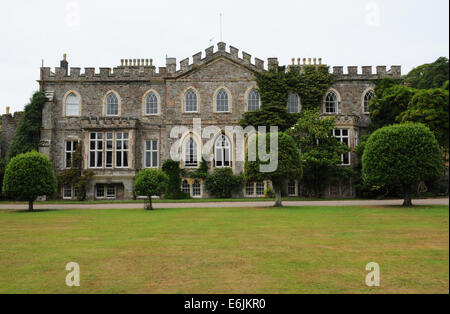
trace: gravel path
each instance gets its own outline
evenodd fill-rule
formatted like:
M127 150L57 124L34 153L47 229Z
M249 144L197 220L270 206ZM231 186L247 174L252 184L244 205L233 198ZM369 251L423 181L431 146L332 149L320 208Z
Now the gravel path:
M403 200L342 200L340 201L290 201L282 202L286 206L379 206L402 205ZM274 204L272 202L258 201L253 202L222 202L182 203L158 203L154 204L154 208L203 208L220 207L224 208L239 207L270 207ZM40 210L45 209L49 210L56 209L137 209L144 208L144 203L110 203L108 204L35 204L34 208ZM423 199L413 200L413 205L449 205L449 198L440 198L438 199ZM24 210L29 207L25 204L0 204L0 210L10 209L13 210Z

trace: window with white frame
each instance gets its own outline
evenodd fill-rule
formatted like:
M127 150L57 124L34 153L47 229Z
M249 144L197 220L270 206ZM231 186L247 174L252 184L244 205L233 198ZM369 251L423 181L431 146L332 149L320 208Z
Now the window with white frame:
M117 132L116 135L116 168L128 168L129 164L128 158L129 156L129 133L127 132Z
M185 166L188 167L196 167L198 166L198 162L197 143L193 138L189 138L186 142L185 147Z
M101 199L107 198L112 199L116 198L116 185L114 184L97 184L96 187L96 198Z
M217 94L216 99L216 111L219 112L229 112L229 99L227 91L225 89L221 89Z
M370 102L374 97L375 99L375 95L374 91L370 90L364 95L364 102L363 107L364 113L369 113L369 106Z
M72 166L72 162L73 154L76 150L78 142L76 141L66 141L65 144L65 167L67 168L71 168Z
M146 103L145 111L146 115L157 115L158 113L158 99L156 95L152 92L146 96L146 98L145 105Z
M264 182L257 182L256 185L256 195L259 196L263 196L265 191L265 186Z
M184 180L182 183L181 189L183 193L191 195L190 194L190 186L187 180Z
M294 93L290 93L288 97L288 102L287 107L288 113L299 113L300 111L300 100L298 95Z
M66 97L65 102L65 115L68 116L79 116L80 114L80 106L81 102L79 97L74 93L71 93Z
M119 102L118 97L112 92L108 94L106 98L106 115L111 116L115 116L119 114Z
M104 198L105 196L105 185L103 184L97 184L96 187L96 198Z
M331 91L327 94L325 102L325 113L332 114L337 114L338 112L338 98L337 94L333 91Z
M63 187L63 199L72 199L72 185L70 184L65 184Z
M105 168L113 168L113 151L114 147L113 145L114 141L113 134L112 132L108 132L107 134L106 132L106 138L105 157Z
M145 167L148 168L158 168L158 141L156 140L148 140L146 141L145 142Z
M255 192L254 186L255 188L255 183L253 182L247 182L246 187L246 195L249 196L253 196Z
M201 185L199 181L197 180L195 180L194 184L193 182L192 191L192 195L193 197L197 197L201 196Z
M197 95L194 90L190 89L186 92L185 97L185 105L184 103L185 109L184 107L185 112L189 113L190 112L198 112L198 102Z
M349 129L334 129L333 132L333 136L337 138L340 142L350 147L350 142ZM341 159L342 165L350 165L350 152L348 152L341 155Z
M116 186L114 185L107 185L106 188L106 197L109 198L115 198L116 196Z
M256 111L260 109L260 96L257 90L252 89L248 94L247 101L247 111Z
M288 184L288 195L291 196L296 196L297 194L297 184L294 180L290 180Z
M92 168L102 168L103 164L103 133L97 132L93 133L90 133L89 148L89 167Z
M217 139L215 143L215 166L218 167L231 167L232 163L231 152L231 144L228 138L225 134L221 134Z

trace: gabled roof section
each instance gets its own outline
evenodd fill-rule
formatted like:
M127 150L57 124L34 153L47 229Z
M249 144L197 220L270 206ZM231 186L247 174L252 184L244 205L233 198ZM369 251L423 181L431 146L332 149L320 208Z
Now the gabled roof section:
M218 49L214 52L214 45L205 50L205 57L202 59L202 51L192 56L193 62L190 64L190 57L180 61L180 67L177 72L176 65L176 58L167 58L166 68L168 73L172 74L172 78L180 78L193 72L219 59L223 58L252 72L261 72L266 71L264 65L264 61L258 58L254 58L254 63L252 63L252 56L246 52L242 52L242 59L239 55L239 49L229 45L229 51L226 51L226 43L221 42L216 45ZM272 57L269 61L269 69L276 61L276 66L278 66L278 60Z

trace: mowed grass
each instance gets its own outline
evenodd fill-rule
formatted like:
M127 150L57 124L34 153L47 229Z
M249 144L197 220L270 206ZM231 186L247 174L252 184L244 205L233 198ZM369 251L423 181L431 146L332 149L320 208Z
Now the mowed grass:
M141 210L68 210L35 212L0 211L0 293L449 293L449 206L424 206L405 209L400 207L304 207L277 209L243 209L233 208ZM381 272L381 287L370 288L365 285L366 265L369 261L379 263ZM81 269L81 287L67 287L65 283L66 272L65 265L69 262L78 262Z

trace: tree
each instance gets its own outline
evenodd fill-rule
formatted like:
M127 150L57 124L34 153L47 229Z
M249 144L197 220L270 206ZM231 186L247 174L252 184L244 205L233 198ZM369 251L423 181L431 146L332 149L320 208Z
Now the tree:
M300 180L302 176L302 168L300 156L300 152L292 137L282 132L277 133L265 133L255 136L250 139L246 154L245 173L245 179L248 181L258 181L271 180L273 185L276 197L275 207L281 207L282 205L281 192L283 184L286 180ZM266 148L270 147L271 138L274 139L278 138L278 146L276 150L268 152L270 159L269 161L264 161L264 157L259 154L259 148L252 154L249 150L251 147L257 147L265 141ZM262 166L268 166L275 158L276 154L278 154L277 167L270 172L266 172L262 171ZM255 160L251 162L250 158L253 154L255 156Z
M160 196L165 193L168 187L169 177L163 172L159 170L147 169L143 169L137 174L135 179L134 186L134 191L136 195L147 196L149 201L148 209L153 210L152 200L152 196Z
M3 183L3 193L12 198L27 200L29 204L29 210L33 212L33 203L37 197L45 195L49 196L56 193L56 178L50 160L45 156L35 151L18 155L10 160L7 166Z
M440 145L448 152L449 146L449 91L443 87L441 88L437 88L425 90L418 90L412 98L406 110L398 115L397 119L398 122L416 122L425 124L434 134Z
M243 182L242 176L234 175L231 168L218 168L211 174L206 177L205 184L206 188L210 194L214 196L220 198L231 198L233 192L237 192L242 186Z
M34 94L31 99L29 104L25 106L24 114L19 122L7 154L7 161L19 154L29 152L33 150L38 150L40 139L40 131L42 123L42 110L44 105L47 100L44 91L39 91Z
M314 196L320 197L323 184L333 177L337 177L345 169L341 166L341 154L349 152L349 147L331 135L335 125L337 117L321 117L319 110L304 110L296 124L288 132L294 139L300 148L301 152L301 160L303 167L303 176L302 180L308 188L310 186Z
M181 188L181 174L182 172L179 166L179 162L171 160L167 160L163 163L162 168L163 172L169 177L167 192L165 194L165 198L172 199L184 199L189 198L189 195L182 193Z
M415 94L416 94L417 90L413 88L396 84L396 82L391 79L384 79L377 83L375 90L376 97L370 102L369 107L371 122L370 130L374 131L382 127L393 124L397 122L397 118L401 113L407 109L408 105Z
M440 177L444 172L442 154L439 144L431 131L425 126L421 124L406 123L381 128L372 134L366 143L362 160L362 176L365 183L371 187L394 186L401 186L404 196L404 206L412 206L411 195L413 190L413 186L423 181L432 180Z
M424 64L413 69L404 77L405 83L408 83L411 87L419 89L423 89L440 88L444 83L444 82L449 80L449 62L448 58L444 57L440 57L434 62L430 64Z
M261 99L261 108L257 111L246 112L240 122L241 127L252 126L256 128L260 126L264 126L268 129L272 126L278 126L279 130L284 132L297 122L299 117L299 113L288 113L287 108L288 97L290 93L297 94L300 98L302 108L317 108L321 106L322 100L325 93L334 81L333 75L328 73L328 66L304 66L302 71L297 67L291 67L286 71L284 67L281 67L276 71L256 73L256 80Z

